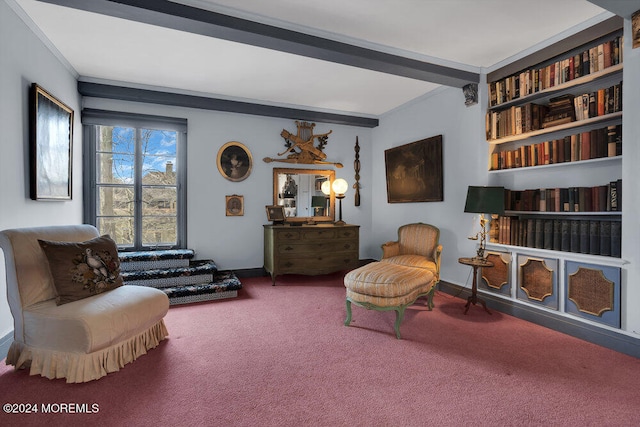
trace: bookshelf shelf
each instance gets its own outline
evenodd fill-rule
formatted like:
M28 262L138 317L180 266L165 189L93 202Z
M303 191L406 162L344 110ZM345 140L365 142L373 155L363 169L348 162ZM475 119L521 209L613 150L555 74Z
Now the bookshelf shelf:
M537 136L542 135L549 134L560 131L564 131L569 129L580 128L595 124L604 124L608 122L621 122L622 118L622 111L605 115L559 125L547 128L537 130L521 134L514 135L501 138L488 140L490 144L494 145L507 143L515 141L520 141Z
M504 169L492 170L487 171L491 174L500 174L519 173L524 171L528 171L546 169L563 168L575 166L577 167L582 166L594 166L595 164L610 163L621 163L622 159L621 155L618 156L608 157L577 161L557 163L553 164L523 167L517 167Z
M630 262L621 258L579 253L571 252L560 252L553 250L543 249L523 246L509 245L493 243L486 243L486 249L504 252L527 253L544 257L555 258L559 258L560 255L563 260L568 260L601 265L620 267Z
M488 111L499 111L510 107L514 105L518 105L539 100L557 95L566 93L570 90L590 86L595 82L601 81L617 75L622 76L623 64L620 63L582 77L577 78L567 82L527 95L489 107Z
M590 219L596 219L592 217L607 217L607 219L615 219L615 217L621 217L622 212L618 211L606 211L602 212L598 211L588 212L565 212L543 211L519 211L507 210L504 215L507 216L530 217L535 217L539 216L573 218L586 217L590 217Z

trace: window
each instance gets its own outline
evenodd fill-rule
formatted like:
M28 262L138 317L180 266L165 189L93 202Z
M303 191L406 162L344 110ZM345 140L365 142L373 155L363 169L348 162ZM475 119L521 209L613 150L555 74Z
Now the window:
M186 248L185 236L186 200L185 182L186 138L186 120L85 109L82 114L84 129L85 151L85 221L95 225L102 234L109 234L122 250L140 250L160 248Z

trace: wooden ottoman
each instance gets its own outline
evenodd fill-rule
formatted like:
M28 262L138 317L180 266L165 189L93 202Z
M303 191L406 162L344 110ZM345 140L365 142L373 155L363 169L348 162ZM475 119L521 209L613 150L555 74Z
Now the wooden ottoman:
M396 319L394 327L397 339L401 338L399 329L406 308L411 305L421 296L428 295L427 306L430 311L433 307L433 294L437 283L434 273L428 269L393 264L385 262L374 262L348 272L343 280L346 288L346 301L347 317L345 321L345 326L349 326L352 316L351 303L364 308L382 311L396 310Z

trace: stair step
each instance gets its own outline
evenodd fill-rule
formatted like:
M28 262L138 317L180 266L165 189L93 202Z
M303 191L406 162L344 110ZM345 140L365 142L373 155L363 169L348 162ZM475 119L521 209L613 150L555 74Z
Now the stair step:
M163 288L162 290L168 295L171 305L185 304L189 303L237 297L237 291L243 288L241 283L233 271L219 271L214 274L214 281L209 283Z
M129 283L136 281L149 281L159 279L177 278L199 276L207 275L211 276L217 270L217 266L213 260L191 260L188 266L169 268L149 269L141 270L123 271L121 274L125 282ZM213 279L208 280L200 278L199 282L206 282Z
M195 252L190 249L177 249L175 250L141 251L127 252L119 252L119 258L121 263L120 267L122 272L127 271L183 267L188 267L191 259L195 257Z

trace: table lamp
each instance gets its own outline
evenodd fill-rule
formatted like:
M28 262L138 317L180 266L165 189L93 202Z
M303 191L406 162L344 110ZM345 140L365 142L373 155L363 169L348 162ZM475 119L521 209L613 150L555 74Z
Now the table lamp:
M316 216L322 216L324 215L324 211L326 207L326 198L323 196L312 196L311 206L313 209L313 215Z
M487 225L489 220L484 217L484 214L493 214L504 215L504 187L490 186L469 186L465 205L464 212L475 213L480 214L480 231L473 236L468 237L472 240L480 240L480 244L477 250L477 258L484 258L485 247L486 243L486 237L488 233Z
M335 198L339 200L339 220L334 224L340 226L347 224L342 220L342 200L345 196L345 194L348 188L348 184L346 180L340 178L335 180L334 180L332 184L332 188L335 194Z

